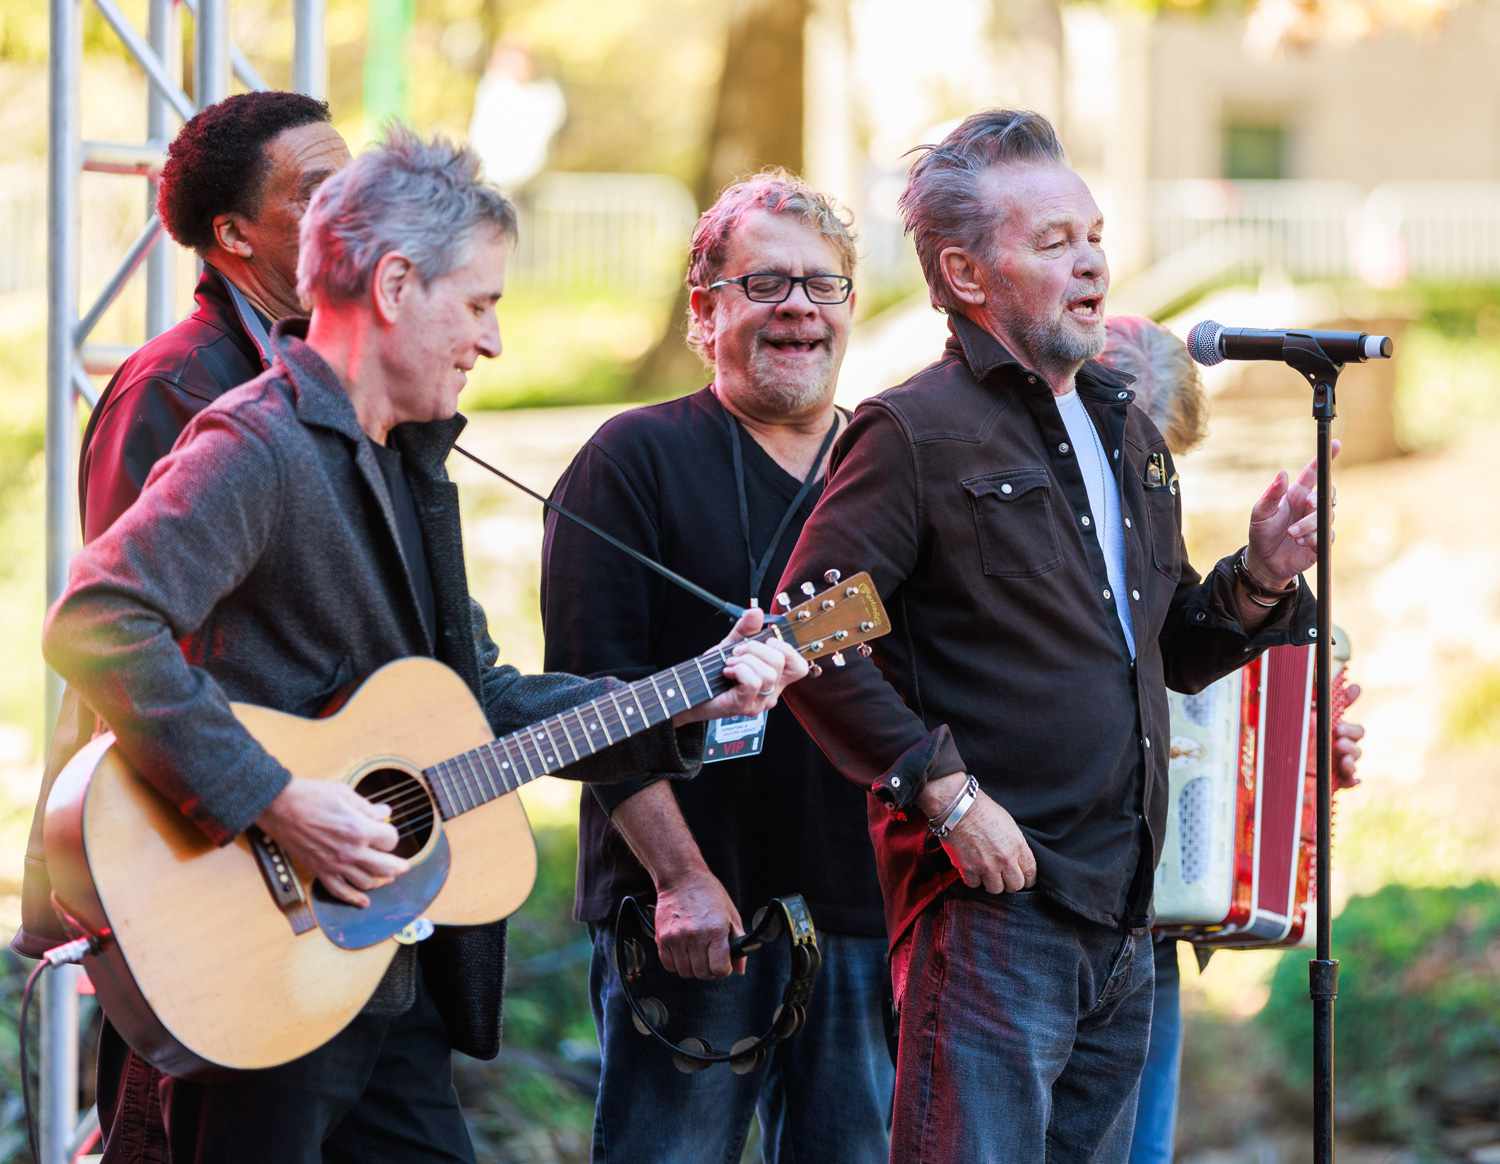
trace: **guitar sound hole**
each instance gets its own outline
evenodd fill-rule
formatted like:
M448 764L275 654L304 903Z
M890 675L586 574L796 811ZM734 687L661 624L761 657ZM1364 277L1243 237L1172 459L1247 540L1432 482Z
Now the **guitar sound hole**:
M415 856L426 844L434 829L436 808L430 793L424 784L410 773L397 769L377 769L357 781L356 792L377 804L388 804L391 810L390 821L398 829L398 843L394 853L404 858Z

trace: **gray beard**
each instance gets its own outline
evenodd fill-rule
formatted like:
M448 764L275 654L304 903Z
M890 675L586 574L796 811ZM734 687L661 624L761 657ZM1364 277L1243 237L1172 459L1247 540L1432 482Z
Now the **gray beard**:
M812 374L804 378L789 377L772 368L762 349L758 347L750 360L745 385L758 410L767 415L778 415L804 411L821 402L827 393L831 376L831 354L826 347L822 349L824 357L821 368L810 370Z
M1027 324L1024 335L1032 357L1040 363L1073 364L1097 357L1106 345L1107 335L1102 324L1085 335L1071 330L1060 321L1055 323L1039 322Z

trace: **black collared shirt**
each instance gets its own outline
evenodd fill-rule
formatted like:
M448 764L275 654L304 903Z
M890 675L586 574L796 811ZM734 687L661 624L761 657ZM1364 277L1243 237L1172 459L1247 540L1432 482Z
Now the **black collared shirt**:
M1305 585L1251 636L1239 624L1228 556L1203 580L1187 561L1181 533L1181 490L1165 441L1133 399L1128 379L1090 362L1079 371L1076 386L1115 469L1125 527L1125 569L1138 652L1132 663L1121 628L1077 459L1048 385L980 328L959 317L942 358L907 382L863 403L835 448L827 488L791 556L783 582L869 569L892 618L893 632L877 643L873 663L852 657L848 666L787 689L786 702L844 775L874 791L870 820L892 942L957 875L913 801L927 779L965 769L1016 818L1037 859L1039 889L1083 918L1115 926L1144 924L1165 822L1169 733L1165 686L1191 692L1238 667L1266 646L1307 639L1314 607Z
M106 530L136 499L151 469L170 449L189 420L223 393L258 376L268 364L256 338L247 330L252 322L264 323L246 303L249 314L236 305L227 278L206 265L195 291L196 308L192 315L148 342L119 367L92 410L79 453L79 506L85 543Z

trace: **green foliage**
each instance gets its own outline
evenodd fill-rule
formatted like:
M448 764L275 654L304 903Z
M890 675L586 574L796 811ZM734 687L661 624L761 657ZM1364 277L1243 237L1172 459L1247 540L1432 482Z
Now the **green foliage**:
M1371 896L1351 899L1335 925L1336 953L1342 961L1337 1011L1339 1120L1366 1134L1434 1149L1439 1131L1470 1121L1500 1119L1500 886L1486 881L1462 887L1430 888L1390 885ZM1270 997L1258 1020L1284 1055L1283 1075L1291 1087L1305 1090L1311 1083L1311 1025L1306 951L1290 951L1274 974Z
M535 829L539 861L536 888L509 926L504 1043L499 1059L485 1064L466 1059L458 1062L457 1083L480 1158L585 1160L597 1074L597 1052L587 989L591 943L586 930L572 920L574 872L577 858L576 826L561 822Z
M519 279L501 302L498 313L505 351L498 360L484 361L474 369L461 403L466 411L612 402L625 398L632 367L655 339L670 304L671 287L664 296L633 296L607 291L563 291L526 285Z
M1448 714L1448 727L1445 735L1457 744L1480 746L1488 744L1500 744L1500 668L1494 668L1477 676L1459 694Z
M18 1017L22 987L33 964L16 957L7 949L0 953L0 1164L22 1164L31 1160L24 1122L24 1112L21 1100L21 1079L19 1063ZM34 1003L32 1017L36 1014Z
M33 1164L27 1137L21 1088L18 1027L20 1006L24 984L37 963L14 954L7 946L0 946L0 1164ZM98 1008L90 995L80 998L80 1111L93 1103L94 1047L97 1041ZM28 1018L28 1051L32 1070L31 1095L34 1104L38 1098L36 1072L39 1066L41 1009L39 988L32 1000Z
M1447 337L1458 339L1486 338L1492 341L1500 337L1500 284L1482 283L1417 282L1403 286L1401 295L1416 304L1422 323Z

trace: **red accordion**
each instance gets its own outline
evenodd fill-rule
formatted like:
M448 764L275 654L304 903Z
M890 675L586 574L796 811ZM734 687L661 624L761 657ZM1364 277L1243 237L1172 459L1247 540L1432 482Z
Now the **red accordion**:
M1271 649L1239 671L1188 697L1171 691L1170 799L1162 856L1156 875L1155 904L1157 933L1210 946L1299 946L1315 906L1316 762L1313 647L1284 646ZM1336 633L1332 712L1336 728L1346 706L1344 635Z

